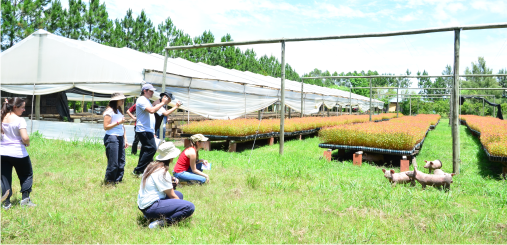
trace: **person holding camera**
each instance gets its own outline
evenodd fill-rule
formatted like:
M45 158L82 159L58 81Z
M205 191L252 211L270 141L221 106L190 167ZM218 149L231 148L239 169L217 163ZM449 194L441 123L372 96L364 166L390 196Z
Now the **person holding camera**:
M12 206L10 199L12 192L12 172L14 168L20 181L22 197L20 202L20 206L30 207L37 206L30 200L30 194L32 190L33 178L32 164L26 148L30 145L30 140L27 131L27 123L21 116L25 109L25 100L19 97L15 97L10 99L6 99L1 109L1 170L1 178L2 194L5 198L2 205L5 210L9 210Z
M110 101L106 109L103 114L104 119L103 126L106 133L104 137L104 144L106 148L106 154L108 161L104 182L107 184L114 184L121 182L124 174L125 160L125 150L128 146L128 143L124 126L125 118L123 112L122 107L126 98L122 93L113 93Z
M195 134L190 137L191 146L185 149L180 155L175 166L173 171L173 175L177 178L182 181L193 182L195 181L201 184L209 183L209 176L203 173L203 169L202 166L203 164L207 166L209 165L208 161L200 159L198 153L199 149L203 148L202 142L209 140L201 134Z
M133 174L140 177L150 162L152 161L157 149L155 138L155 119L154 114L160 110L160 113L167 114L172 113L175 109L167 111L161 108L169 103L173 99L171 94L161 93L161 102L153 107L149 100L153 95L156 90L151 84L145 84L142 88L141 96L136 100L136 132L138 133L139 139L142 145L139 157L138 166L133 170Z
M158 138L160 134L160 130L161 126L163 129L163 133L164 137L160 140L164 140L166 133L166 127L167 119L168 115L172 113L179 108L179 106L182 104L179 100L174 107L169 110L166 109L167 106L165 105L158 111L154 114L155 118L155 137ZM161 98L165 96L170 99L169 100L169 104L172 100L174 100L173 94L167 91L166 91L160 94ZM152 105L154 106L162 101L161 100L161 99L154 101Z
M160 154L156 157L156 161L150 163L144 171L138 194L138 207L147 219L158 219L150 223L149 228L163 227L163 226L177 222L192 215L196 207L191 202L183 200L183 194L175 190L178 183L178 180L168 174L169 165L175 157L179 155L181 151L175 147L172 142L164 142L159 147L158 152Z

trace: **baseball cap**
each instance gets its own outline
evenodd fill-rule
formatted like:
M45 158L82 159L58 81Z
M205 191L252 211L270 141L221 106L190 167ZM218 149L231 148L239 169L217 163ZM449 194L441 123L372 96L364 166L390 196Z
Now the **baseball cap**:
M166 89L166 91L160 94L161 99L164 95L166 96L172 100L176 100L175 99L171 92L168 92Z
M147 90L156 91L156 90L153 86L152 84L147 84L149 83L145 84L142 86L142 90Z

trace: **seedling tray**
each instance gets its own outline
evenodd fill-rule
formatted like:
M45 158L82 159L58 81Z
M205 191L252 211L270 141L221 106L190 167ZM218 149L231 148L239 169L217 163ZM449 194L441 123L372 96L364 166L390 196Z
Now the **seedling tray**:
M481 145L483 149L488 157L488 160L492 162L498 162L507 163L507 157L500 156L496 156L489 153L486 147L481 143ZM461 124L465 125L468 129L474 133L480 138L481 133L480 132L473 129L469 126L465 120L462 120L460 119Z
M418 154L419 150L422 146L427 135L430 130L429 128L426 132L425 137L420 141L422 142L417 143L412 150L399 150L387 149L370 147L358 146L341 145L329 144L319 144L320 149L321 148L330 149L342 149L347 150L360 151L372 153L386 154L393 155L414 155Z

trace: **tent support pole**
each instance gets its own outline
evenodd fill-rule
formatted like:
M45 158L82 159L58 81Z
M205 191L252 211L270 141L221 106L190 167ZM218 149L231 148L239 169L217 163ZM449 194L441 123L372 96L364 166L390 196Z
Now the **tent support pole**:
M399 81L398 81L397 96L397 100L396 107L397 117L399 117Z
M369 120L371 123L372 119L372 85L371 78L369 79L370 89L370 96L369 111Z
M166 86L166 78L167 74L166 73L167 69L168 53L169 53L168 50L164 49L165 53L164 64L163 70L162 85L162 91L160 92L165 92ZM165 140L165 135L163 135L164 130L162 129L164 128L160 127L159 134L159 138L161 141L159 142L163 142L164 138ZM169 46L169 43L166 45ZM163 125L163 120L162 123Z
M304 104L303 99L303 85L304 83L302 78L301 80L301 114L300 116L302 119L303 115L303 110L304 112L303 107L303 102Z
M280 121L280 145L279 154L283 156L284 142L284 129L285 109L285 41L282 40L281 43L281 101L280 106L281 104Z
M247 117L247 107L246 102L247 104L246 99L246 83L244 86L244 98L245 112L245 120Z
M493 117L496 117L496 106L493 107L494 109ZM494 102L496 105L496 97L497 96L493 97Z
M41 95L36 95L35 98L35 114L36 120L40 120L40 103Z
M453 116L452 119L452 131L453 153L453 173L458 174L460 173L460 150L459 127L459 96L459 86L460 88L459 79L459 62L460 40L460 29L455 29L454 34L454 63L452 95Z
M189 112L190 104L190 89L192 81L192 78L191 78L189 83L188 92L188 102L187 109L188 107L187 112L188 112L187 117L187 124L189 124L189 118L190 110Z
M352 84L350 84L349 91L349 115L353 114L352 113L352 110L351 97Z
M92 118L93 120L94 108L94 92L92 92L92 102L91 106L92 112Z

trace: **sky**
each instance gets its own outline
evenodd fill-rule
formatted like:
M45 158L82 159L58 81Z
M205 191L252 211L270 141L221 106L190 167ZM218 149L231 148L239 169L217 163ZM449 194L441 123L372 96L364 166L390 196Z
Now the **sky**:
M439 27L507 22L507 1L503 0L419 0L365 1L361 0L325 1L227 0L222 1L174 0L105 0L110 19L123 18L130 7L137 16L143 9L156 26L169 16L178 29L182 29L192 37L200 35L206 30L210 30L217 41L228 32L235 41L277 38L322 36L408 30ZM407 69L414 75L419 71L425 70L431 75L440 75L447 65L453 65L453 52L454 32L436 33L391 37L295 42L286 42L286 61L301 75L315 69L343 72L375 70L381 73L404 74ZM481 56L485 58L487 66L493 69L493 74L507 67L507 29L461 31L460 66L460 74ZM241 46L242 49L253 48L259 57L265 54L280 58L281 52L280 44L261 44L263 45Z

